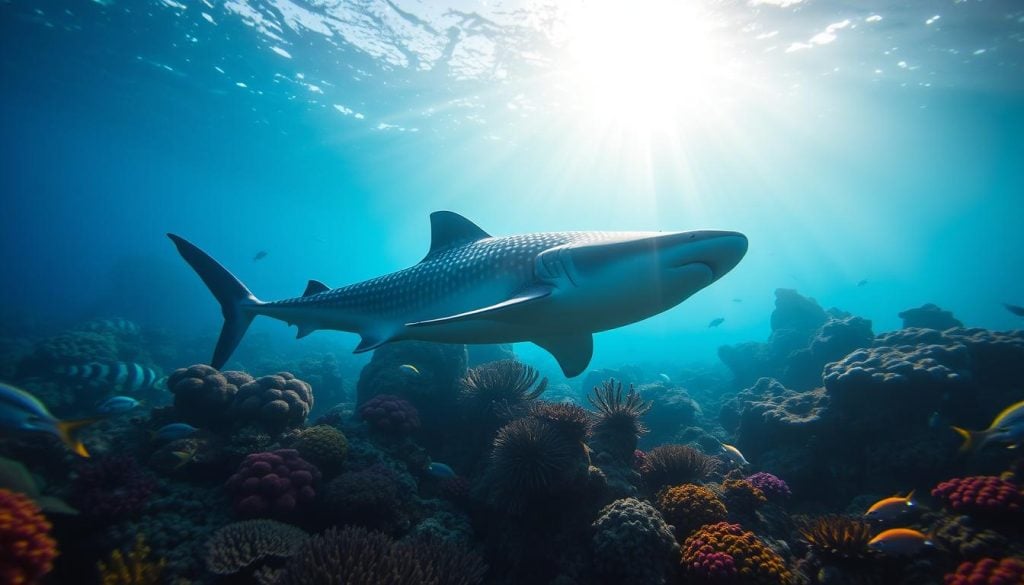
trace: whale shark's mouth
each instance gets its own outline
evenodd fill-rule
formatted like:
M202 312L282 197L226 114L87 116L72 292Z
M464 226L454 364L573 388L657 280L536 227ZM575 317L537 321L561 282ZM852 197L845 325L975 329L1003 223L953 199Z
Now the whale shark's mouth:
M700 278L705 276L708 284L717 278L714 270L709 264L702 262L686 262L669 268L672 273L678 275L683 272L688 276Z

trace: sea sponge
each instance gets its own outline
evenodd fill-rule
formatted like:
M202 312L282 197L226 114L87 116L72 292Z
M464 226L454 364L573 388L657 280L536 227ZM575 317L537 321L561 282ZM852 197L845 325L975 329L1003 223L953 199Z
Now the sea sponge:
M703 525L720 522L726 520L728 512L725 504L710 489L694 484L684 484L663 489L657 495L657 506L666 520L675 527L675 532L680 538L684 538Z
M32 500L23 494L0 488L0 582L15 585L28 585L37 583L53 569L53 562L57 555L57 543L50 535L51 524Z
M343 432L329 425L317 425L298 431L293 446L303 458L325 471L338 468L344 461L348 452L348 441Z
M174 395L174 406L182 421L199 426L215 426L226 421L226 413L239 387L252 381L252 377L243 372L233 371L220 372L208 365L197 364L186 368L180 368L171 373L167 381L167 387Z
M628 585L656 585L664 582L672 561L679 548L673 536L672 527L667 524L659 512L647 502L633 498L623 498L615 501L602 509L591 527L593 532L592 542L594 555L594 567L597 574L604 582Z
M738 525L724 522L703 526L685 540L682 547L681 566L686 574L711 583L733 583L737 576L744 585L790 585L793 581L793 575L787 568L783 559L751 532L745 531Z
M417 409L410 402L393 395L381 394L367 400L359 409L359 416L372 428L383 433L391 435L408 435L418 430L421 424Z
M640 471L648 490L652 493L656 493L663 487L701 481L717 469L718 465L717 460L689 446L670 444L656 447L647 452L644 464Z
M944 576L944 585L1017 585L1024 582L1024 559L1014 558L1006 558L999 560L991 558L985 558L975 562L969 561L960 564L955 572Z
M789 487L784 480L768 472L756 472L745 479L762 492L769 501L778 502L788 500L792 495Z
M250 422L257 424L272 432L279 432L285 429L299 427L304 423L314 403L311 386L288 372L280 372L273 375L264 376L239 386L237 394L233 397L228 413L236 424Z
M295 449L279 449L274 451L252 454L246 457L235 474L227 481L226 487L235 499L235 513L244 517L263 517L288 518L298 510L311 504L315 498L317 485L322 475L317 468L300 457Z
M281 559L290 557L309 537L304 531L291 525L268 519L256 519L232 523L217 530L207 542L205 559L208 570L216 575L231 575L240 572L269 557Z
M995 476L971 476L973 477L955 478L942 482L931 491L932 496L943 500L944 504L955 512L963 514L972 514L992 518L1008 519L1020 517L1024 508L1024 488L1014 483Z
M161 585L163 572L166 565L166 560L162 558L153 561L150 557L152 551L145 541L145 536L140 532L136 537L132 549L125 553L118 549L113 551L107 561L99 561L97 565L101 585Z
M96 519L111 520L131 516L139 512L154 493L158 486L156 479L130 456L122 455L115 455L96 460L81 461L76 467L76 475L71 484L71 503L85 515Z
M767 498L761 490L745 479L727 479L721 485L722 494L729 511L736 514L747 515L751 514L767 502Z

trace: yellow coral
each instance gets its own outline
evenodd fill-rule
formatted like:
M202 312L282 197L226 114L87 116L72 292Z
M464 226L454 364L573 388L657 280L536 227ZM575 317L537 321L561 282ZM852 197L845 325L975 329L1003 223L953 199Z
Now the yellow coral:
M145 542L144 535L138 534L132 549L126 555L119 550L113 551L107 563L100 560L97 564L101 585L159 585L166 560L162 558L156 561L150 560L151 549Z
M708 488L694 484L684 484L663 489L658 495L657 501L658 507L666 521L675 527L677 535L682 538L704 525L725 520L727 516L727 509L724 503Z

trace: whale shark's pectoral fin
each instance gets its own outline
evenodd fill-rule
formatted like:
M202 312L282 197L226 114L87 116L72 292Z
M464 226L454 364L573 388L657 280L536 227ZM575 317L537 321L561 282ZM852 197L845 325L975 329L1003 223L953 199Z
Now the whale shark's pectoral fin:
M312 325L302 324L298 324L298 330L296 335L296 339L301 339L309 335L318 329Z
M533 342L553 355L558 362L565 376L569 378L577 376L583 372L589 364L593 353L593 336L588 333L575 334L547 337L534 339Z
M382 336L370 333L363 333L361 336L361 341L353 351L356 354L373 350L377 348L391 340L391 338L386 336Z
M547 285L538 285L523 290L507 300L485 307L449 316L405 324L409 327L421 327L444 324L476 319L482 319L499 320L513 310L527 303L549 296L554 288Z

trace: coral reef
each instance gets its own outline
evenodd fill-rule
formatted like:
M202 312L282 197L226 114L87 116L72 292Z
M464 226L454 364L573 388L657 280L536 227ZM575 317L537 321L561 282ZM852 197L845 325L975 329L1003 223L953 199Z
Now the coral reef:
M640 472L646 486L651 493L657 493L662 487L701 481L717 469L718 463L714 458L708 456L693 448L683 445L674 445L670 444L657 447L648 452Z
M145 535L138 533L130 551L122 552L119 548L113 551L107 561L99 561L97 565L101 585L159 585L163 583L162 577L166 564L166 560L162 558L155 560L151 559L152 550L146 543Z
M244 517L262 517L287 518L303 507L312 503L316 495L316 487L322 475L317 468L300 457L295 449L279 449L274 451L251 454L245 458L238 470L226 483L227 489L235 498L234 510L237 514Z
M395 395L410 401L417 407L428 428L434 428L431 423L442 420L446 412L452 408L459 390L459 382L467 371L467 351L465 345L453 345L414 341L403 341L384 345L374 350L371 361L363 368L358 378L356 402L359 406L374 396L381 394ZM412 365L418 373L411 373L400 366Z
M217 575L232 575L250 568L268 558L285 559L293 555L309 536L304 531L293 526L269 519L256 519L232 523L217 530L206 543L205 563L209 571Z
M393 435L408 435L418 430L421 424L418 411L411 403L394 395L380 394L369 399L359 407L359 416L372 428L383 433Z
M682 547L681 565L686 574L710 583L733 583L736 576L741 575L743 584L760 585L788 585L793 583L793 576L782 558L753 534L742 529L739 525L722 522L703 526L685 540Z
M602 582L630 585L657 585L664 582L679 548L673 536L672 527L667 524L657 510L646 502L632 498L623 498L615 501L602 509L591 527L593 532L592 542L595 572Z
M348 453L348 441L343 432L331 426L320 424L303 429L297 432L292 447L299 452L300 456L325 472L339 468L345 460Z
M651 403L651 407L644 417L644 425L648 430L641 438L641 445L653 446L673 441L680 430L697 424L703 412L700 406L682 386L664 382L637 385L636 390L638 394Z
M280 372L273 375L264 376L241 385L232 400L227 413L235 424L255 423L273 433L300 426L304 423L313 405L313 395L311 386L288 372Z
M767 498L761 490L745 479L727 479L721 484L720 491L730 513L748 516L752 514L767 502Z
M648 431L640 419L653 407L651 403L643 400L632 386L623 395L622 384L611 379L594 388L588 398L591 404L598 410L592 432L593 437L591 445L597 451L608 452L619 461L626 462L630 461L636 449L639 437Z
M240 386L250 382L254 379L244 372L232 371L221 372L207 365L198 364L185 368L177 369L168 376L167 386L174 395L174 406L182 421L198 426L216 426L225 422L227 411Z
M400 523L404 514L399 496L399 488L392 474L388 473L386 469L379 465L364 470L343 473L329 483L326 489L325 504L330 516L340 522L387 530Z
M673 525L679 538L683 539L702 526L719 522L726 521L728 512L726 506L713 491L705 487L694 484L684 484L660 490L657 497L657 507L667 522Z
M1024 583L1024 559L1014 558L1006 558L998 560L991 558L986 558L975 562L969 561L961 563L953 574L947 574L944 578L944 585L1013 585Z
M138 513L157 489L158 483L152 475L138 464L133 457L124 455L115 455L96 460L80 462L76 467L76 475L71 485L71 503L85 515L95 519L110 521L132 516Z
M761 491L769 501L778 502L783 502L789 499L792 494L790 489L784 480L770 473L764 472L757 472L745 478L753 486Z
M1020 517L1024 511L1024 488L1012 482L993 476L972 476L961 478L954 478L940 483L931 492L932 496L941 499L943 503L956 513L977 515L1007 520Z
M1010 549L1010 543L1007 537L993 530L979 526L976 520L967 515L948 516L942 515L938 523L931 528L935 540L941 547L952 552L965 559L978 559L988 556L997 556Z
M755 459L768 448L783 445L794 445L803 443L807 434L816 432L823 424L823 417L829 404L829 398L822 389L806 392L797 392L785 387L779 381L769 378L761 378L753 386L742 391L732 400L724 405L720 414L723 426L736 432L736 444L750 459Z
M0 582L16 585L29 585L37 583L53 569L53 562L57 555L57 543L50 535L51 524L41 512L36 504L26 496L0 487Z
M955 318L952 312L944 310L932 303L926 303L920 307L904 310L897 315L902 320L904 329L911 328L919 328L939 330L940 331L952 328L959 328L963 327L963 323Z

